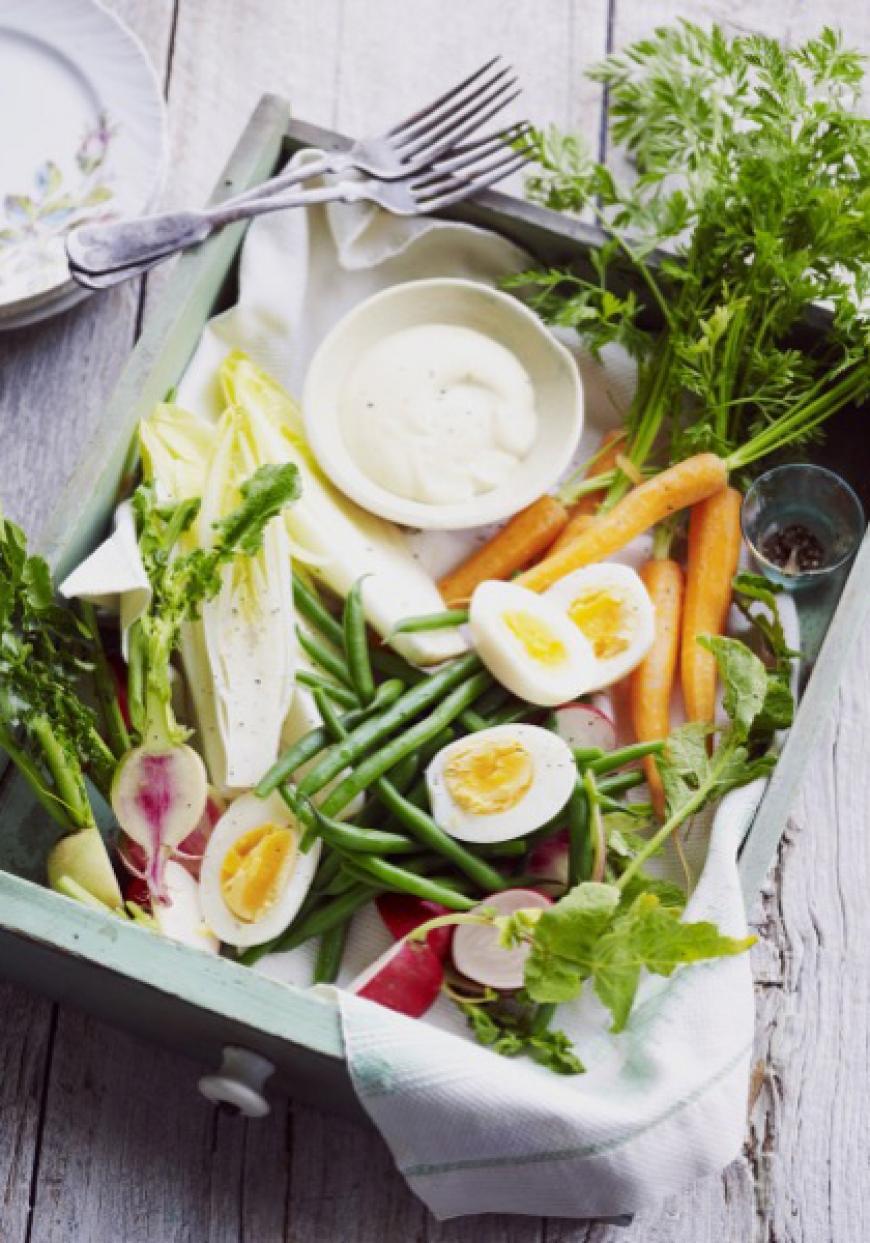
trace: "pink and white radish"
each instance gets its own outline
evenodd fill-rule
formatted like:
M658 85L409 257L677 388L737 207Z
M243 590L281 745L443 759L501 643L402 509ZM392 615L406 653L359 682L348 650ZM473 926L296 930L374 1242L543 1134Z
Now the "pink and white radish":
M616 745L616 729L612 718L599 708L591 704L581 703L571 703L555 709L556 733L573 749L598 748L604 751L611 751Z
M183 865L195 879L199 877L202 858L214 828L226 810L226 802L214 788L209 786L205 809L196 828L178 846L171 856Z
M121 829L130 838L141 845L146 852L148 880L153 892L159 896L163 890L163 867L171 852L197 828L205 810L208 792L206 772L202 759L190 746L181 744L162 747L140 746L128 751L118 765L112 782L111 803Z
M569 835L567 829L562 829L546 837L535 846L528 858L525 870L530 876L539 877L542 883L555 886L562 891L567 888L569 880Z
M164 900L152 903L151 912L159 930L167 938L211 954L219 954L220 942L207 927L203 917L199 888L196 882L180 863L170 860L164 866Z
M457 925L453 936L452 953L454 965L461 974L478 983L502 991L512 991L523 986L525 963L531 948L524 943L508 949L500 945L500 931L490 923L476 924L468 922ZM497 916L509 916L519 910L544 909L552 904L550 898L533 889L513 889L502 891L487 898L468 914L472 915L495 909Z
M376 905L379 915L393 937L397 940L402 939L419 926L439 916L449 914L448 908L435 902L396 892L387 892L376 898ZM426 937L426 942L440 960L444 960L449 952L453 933L453 927L434 928Z
M419 1018L436 1002L441 990L444 974L441 959L426 942L403 939L390 948L348 985L348 991L410 1017Z

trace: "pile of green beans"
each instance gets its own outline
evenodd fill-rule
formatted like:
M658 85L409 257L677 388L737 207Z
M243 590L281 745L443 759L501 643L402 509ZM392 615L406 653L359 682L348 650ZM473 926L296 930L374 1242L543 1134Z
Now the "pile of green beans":
M334 981L340 968L349 920L366 903L383 891L407 893L461 912L470 909L485 895L535 878L504 875L490 860L521 865L535 841L568 824L570 885L603 873L605 843L601 815L625 808L616 797L643 781L643 772L627 766L661 750L662 743L640 744L606 753L597 747L574 750L579 775L568 804L552 822L522 839L471 849L442 830L430 814L424 771L433 757L456 736L457 724L467 733L517 721L540 718L543 711L518 699L492 680L472 651L429 673L416 669L395 652L370 646L363 606L363 579L349 591L341 619L333 615L305 579L294 573L293 587L296 609L309 628L298 628L299 641L314 670L301 672L298 681L312 692L322 722L285 751L256 788L263 798L277 789L305 827L303 849L319 837L322 853L314 883L292 925L273 942L244 952L242 961L253 962L267 952L292 949L315 937L320 938L314 973L316 982ZM467 610L446 610L442 613L405 619L393 632L399 634L457 626L467 621ZM362 813L349 821L336 818L362 794L367 798Z

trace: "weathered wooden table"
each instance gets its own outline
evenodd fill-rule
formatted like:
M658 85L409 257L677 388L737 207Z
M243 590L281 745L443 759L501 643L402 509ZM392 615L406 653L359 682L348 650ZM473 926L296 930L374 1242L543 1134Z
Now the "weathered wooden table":
M476 1243L604 1243L750 1243L857 1243L870 1237L870 959L870 771L866 751L870 728L870 634L858 638L831 720L819 720L817 755L799 791L775 871L752 917L760 938L755 954L758 1016L756 1058L744 1153L731 1167L620 1231L552 1220L491 1218L440 1226L413 1200L373 1133L279 1100L270 1119L250 1124L218 1114L195 1091L198 1067L0 983L0 1243L228 1243L367 1243L464 1240ZM842 27L850 42L870 51L870 6L863 0L814 5L801 0L683 0L301 0L110 0L143 40L167 87L173 153L165 200L174 206L203 200L259 94L270 89L290 97L300 117L359 134L398 115L498 49L514 61L524 79L526 115L581 130L598 150L605 142L603 99L580 75L602 53L681 13L699 20L718 19L794 41L826 21ZM0 491L5 511L35 533L76 464L77 456L166 277L159 272L142 287L129 285L42 326L0 337Z

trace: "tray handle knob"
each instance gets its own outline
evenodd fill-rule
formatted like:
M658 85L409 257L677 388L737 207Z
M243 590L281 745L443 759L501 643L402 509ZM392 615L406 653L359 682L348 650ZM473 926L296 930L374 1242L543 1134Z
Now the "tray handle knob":
M201 1077L198 1082L199 1091L209 1100L218 1105L227 1105L249 1118L262 1118L270 1112L270 1105L263 1092L266 1080L274 1073L275 1067L269 1060L254 1052L237 1046L224 1046L221 1065L217 1073Z

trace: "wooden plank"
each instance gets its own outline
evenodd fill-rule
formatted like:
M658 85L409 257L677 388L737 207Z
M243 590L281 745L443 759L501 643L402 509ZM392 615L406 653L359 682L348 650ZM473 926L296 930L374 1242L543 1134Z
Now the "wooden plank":
M0 989L0 1010L3 1014L2 1033L0 1040L0 1242L5 1243L23 1243L27 1235L30 1201L42 1113L44 1087L52 1041L52 1006L12 985L1 984Z

